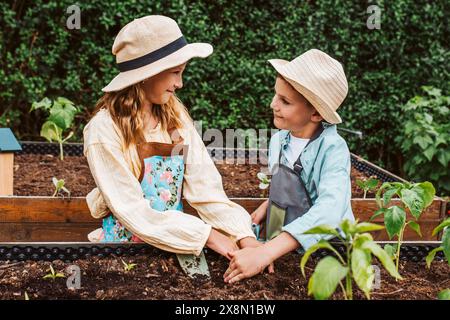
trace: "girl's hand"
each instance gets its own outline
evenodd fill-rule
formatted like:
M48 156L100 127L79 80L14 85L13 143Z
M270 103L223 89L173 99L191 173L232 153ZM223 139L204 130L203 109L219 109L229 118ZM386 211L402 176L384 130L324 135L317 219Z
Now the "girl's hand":
M234 242L229 238L223 234L214 229L211 229L211 232L206 244L207 247L224 256L229 260L231 260L231 256L228 254L230 253L240 249L239 248L235 242Z
M234 252L230 252L230 256L232 257L229 267L223 276L226 283L232 283L237 282L243 279L251 277L257 274L262 272L266 267L272 263L268 255L265 251L264 246L260 246L255 248L248 247Z

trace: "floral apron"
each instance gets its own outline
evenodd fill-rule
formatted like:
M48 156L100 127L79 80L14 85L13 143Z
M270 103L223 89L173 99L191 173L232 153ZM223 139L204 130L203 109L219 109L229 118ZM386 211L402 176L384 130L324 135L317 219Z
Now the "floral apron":
M181 199L185 167L185 161L187 154L188 146L182 144L183 140L176 129L172 129L167 131L171 137L176 136L176 141L172 138L172 143L146 142L137 145L137 149L141 164L141 173L139 179L145 198L148 199L152 208L159 211L174 210L182 211L183 207ZM139 238L135 236L129 231L111 214L103 219L102 228L102 232L100 238L100 242L143 242Z

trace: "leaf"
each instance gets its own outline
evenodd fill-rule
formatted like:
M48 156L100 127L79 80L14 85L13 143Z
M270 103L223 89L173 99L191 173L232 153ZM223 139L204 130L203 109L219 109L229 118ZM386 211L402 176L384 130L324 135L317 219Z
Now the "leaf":
M422 191L423 192L419 192L422 196L424 204L424 209L430 205L433 201L436 191L432 183L431 183L427 181L417 184L418 185L413 188L414 190L418 186Z
M376 243L373 241L365 241L362 245L362 249L366 249L371 251L373 255L377 257L384 267L389 273L392 276L397 279L402 279L402 278L396 269L395 265L392 259L387 252Z
M390 239L396 235L398 235L401 229L405 223L406 217L406 212L401 207L395 206L391 206L393 207L388 208L385 213L384 216L384 221L386 228L386 230Z
M62 129L57 126L56 124L51 121L46 121L42 126L41 130L40 135L45 138L50 142L56 141L60 142L62 134Z
M338 256L341 261L343 261L342 257L341 256L337 251L331 244L324 240L320 240L319 242L313 245L306 251L302 257L300 264L301 270L303 277L306 277L305 274L304 268L310 256L315 252L320 249L328 249L333 252Z
M376 188L379 183L379 180L374 178L370 178L366 183L367 184L367 188L370 190L374 189L375 188Z
M446 219L435 228L432 233L432 236L434 236L439 232L445 228L450 226L450 217Z
M390 202L393 196L397 193L399 189L398 188L394 188L386 191L383 196L383 200L384 206L387 206Z
M365 189L365 184L363 180L358 180L360 179L356 180L356 183L359 188L364 189Z
M257 175L258 179L262 181L262 180L267 179L267 175L262 172L258 172Z
M376 231L384 229L384 226L383 226L376 224L366 222L362 222L362 223L357 224L355 228L355 233L361 233L373 231Z
M62 104L55 101L51 110L50 111L50 115L48 119L48 120L53 122L59 127L64 130L70 127L74 118L75 114L77 113L77 109L71 104Z
M342 279L347 275L348 271L348 267L343 266L338 260L331 256L327 256L318 263L316 268L311 277L308 284L308 295L313 294L316 300L321 300L328 299L335 291L337 286Z
M384 214L386 212L387 208L381 208L375 212L369 219L369 221L372 221L377 217Z
M357 248L353 248L351 255L351 266L353 278L357 284L359 288L363 291L368 299L370 299L370 291L372 290L373 282L375 277L374 270L371 264L371 255L369 250L365 250Z
M442 245L444 253L445 256L449 265L450 265L450 229L446 229L442 238Z
M391 258L394 258L397 250L396 246L390 244L386 244L384 247L384 249L388 254Z
M423 153L427 159L428 161L432 161L433 157L435 154L437 150L436 149L433 145L430 145Z
M49 110L51 106L52 103L51 100L46 97L41 100L42 101L37 102L33 102L31 107L30 112L34 110L40 109Z
M441 246L434 249L429 252L426 258L426 263L428 268L432 267L431 266L431 264L435 257L436 253L443 250L443 247Z
M450 300L450 289L445 289L441 291L438 294L438 299L441 300Z
M382 208L383 206L381 200L381 196L382 192L386 189L391 188L392 184L388 182L384 182L381 186L376 193L376 201L379 208Z
M314 227L302 233L305 234L327 234L334 235L339 237L340 236L336 229L333 227L329 225L321 225Z
M420 195L414 190L407 189L403 189L401 192L401 199L404 204L408 207L412 215L417 219L419 219L424 207L424 201Z
M421 237L422 237L420 226L419 224L414 221L409 221L408 223L409 227L413 230Z

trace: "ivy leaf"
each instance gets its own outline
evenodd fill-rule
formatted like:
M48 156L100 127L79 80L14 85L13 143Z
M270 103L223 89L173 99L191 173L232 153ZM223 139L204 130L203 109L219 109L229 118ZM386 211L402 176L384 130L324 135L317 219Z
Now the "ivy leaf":
M327 256L318 263L315 270L312 275L309 281L308 286L308 295L313 294L316 300L322 300L327 299L335 292L336 288L339 283L347 274L349 270L348 267L343 266L337 259L331 256Z
M384 215L384 221L389 238L391 239L393 236L398 235L406 220L406 213L403 208L396 206L394 206L387 209Z

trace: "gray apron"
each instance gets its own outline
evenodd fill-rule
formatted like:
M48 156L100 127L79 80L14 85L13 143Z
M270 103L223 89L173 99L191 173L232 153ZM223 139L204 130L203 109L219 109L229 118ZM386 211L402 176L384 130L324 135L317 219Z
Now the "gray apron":
M300 158L301 158L301 153L295 162L292 169L285 165L281 164L281 159L282 151L281 148L278 161L274 168L275 172L271 179L269 194L269 205L267 210L266 225L266 241L273 239L282 232L282 227L290 223L299 217L303 216L312 206L312 202L309 194L301 177L301 173L303 168ZM321 125L305 147L306 148L311 142L319 137L323 130Z

